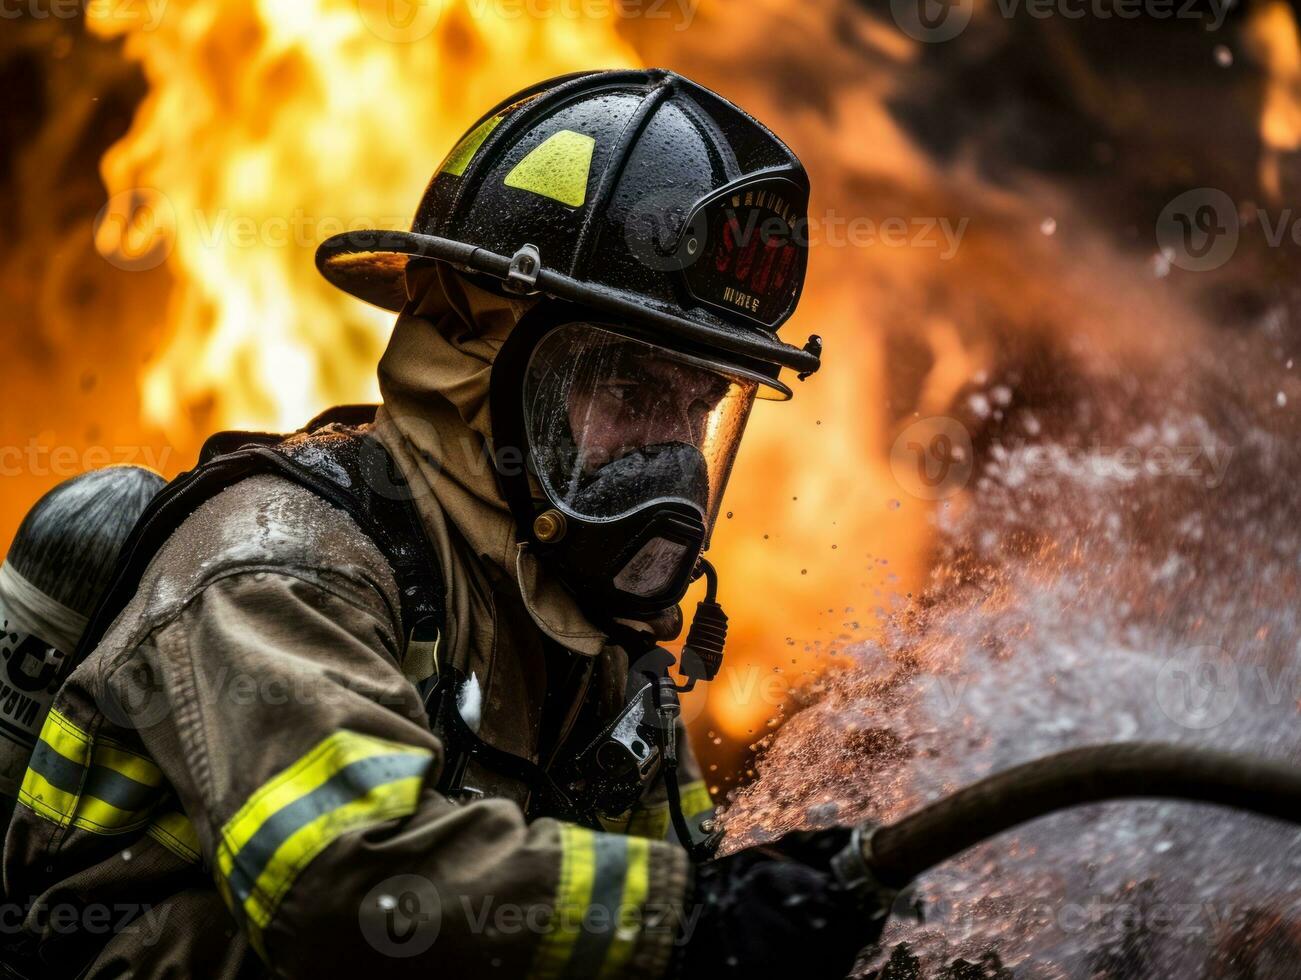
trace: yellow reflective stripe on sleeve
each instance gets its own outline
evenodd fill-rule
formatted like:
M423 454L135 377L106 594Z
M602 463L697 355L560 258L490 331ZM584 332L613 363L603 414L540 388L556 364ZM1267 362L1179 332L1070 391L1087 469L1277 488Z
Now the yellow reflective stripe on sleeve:
M85 765L89 754L90 739L88 735L56 709L50 709L42 728L39 738L59 755L79 765Z
M662 802L635 810L625 832L638 837L660 840L664 839L669 829L671 820L667 802Z
M162 814L155 818L146 831L149 836L186 862L197 864L201 862L201 853L199 840L194 826L185 814L177 811L171 811Z
M118 745L110 740L96 740L93 751L92 764L103 766L112 770L118 774L143 785L156 788L162 784L163 776L157 766L149 759Z
M643 909L649 889L650 844L647 840L606 833L597 833L571 824L561 824L561 868L551 923L538 948L530 975L533 980L559 980L563 978L618 977L629 959L641 932Z
M681 809L689 830L695 840L699 840L705 835L700 826L701 822L714 815L715 806L704 781L697 780L683 785L680 789ZM676 828L671 826L665 831L665 838L678 843L686 843L680 841Z
M259 788L221 831L217 852L219 879L232 910L242 914L255 941L302 870L340 835L414 812L426 772L434 758L428 750L341 730L325 739L294 764Z
M18 799L42 817L64 827L72 821L88 762L90 745L88 736L53 708L46 717L20 788Z
M649 861L650 841L639 838L630 838L627 843L628 849L628 868L623 897L618 910L618 926L598 980L614 980L622 976L632 953L642 925L643 907L649 895Z
M566 975L566 969L581 931L581 920L590 902L595 864L595 833L572 824L560 823L561 866L550 928L543 936L530 975L533 980L552 980Z
M654 840L677 839L673 831L670 808L666 800L650 805L640 804L628 814L623 814L616 818L602 819L602 825L606 830ZM704 781L697 780L682 786L680 792L683 813L694 832L700 820L712 814L714 804Z
M685 785L681 789L681 800L682 812L689 822L693 820L702 819L712 811L715 805L704 781L694 781Z
M19 800L40 816L61 826L66 826L70 821L75 810L77 798L75 794L66 792L53 785L30 768L25 775L19 794Z
M344 833L412 813L416 807L423 779L423 775L416 775L375 787L359 798L319 817L296 832L275 852L256 882L246 907L254 921L263 928L267 925L280 901L301 870L326 847Z
M104 801L88 796L83 795L78 801L76 812L73 822L75 826L96 833L107 834L135 829L145 822L147 814L122 810Z
M61 826L71 825L98 834L124 833L144 825L158 796L164 776L151 760L110 740L93 742L88 734L57 710L51 710L44 724L19 793L19 799L40 816Z

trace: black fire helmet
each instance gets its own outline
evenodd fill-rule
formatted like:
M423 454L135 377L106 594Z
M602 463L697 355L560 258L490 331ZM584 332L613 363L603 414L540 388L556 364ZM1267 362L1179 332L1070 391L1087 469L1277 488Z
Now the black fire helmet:
M617 317L658 342L771 379L765 394L789 398L790 391L777 377L782 366L806 376L819 368L821 343L815 336L802 348L779 341L775 330L794 312L807 264L809 179L799 160L771 131L724 98L671 71L649 69L588 72L550 79L514 95L484 115L455 146L429 184L410 231L355 231L333 236L319 247L316 265L331 283L377 306L398 312L406 302L404 272L411 259L444 260L477 284L500 294L543 294Z

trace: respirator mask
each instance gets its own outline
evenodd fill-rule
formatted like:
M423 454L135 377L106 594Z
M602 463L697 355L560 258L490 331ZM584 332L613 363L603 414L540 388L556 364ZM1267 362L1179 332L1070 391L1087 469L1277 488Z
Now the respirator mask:
M725 366L700 355L663 346L627 327L566 304L544 302L523 318L498 356L491 381L497 471L519 526L541 558L583 603L603 616L632 617L654 614L679 603L693 578L702 552L706 548L759 381L743 369Z

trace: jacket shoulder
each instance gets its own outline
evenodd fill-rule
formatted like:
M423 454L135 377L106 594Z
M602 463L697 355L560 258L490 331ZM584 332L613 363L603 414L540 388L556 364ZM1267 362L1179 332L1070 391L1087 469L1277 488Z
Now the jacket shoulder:
M400 608L397 583L391 566L376 544L346 512L280 475L264 474L247 477L205 502L176 529L151 560L131 600L110 631L132 622L138 627L130 631L138 637L168 622L212 582L237 574L289 574L368 606L397 626Z

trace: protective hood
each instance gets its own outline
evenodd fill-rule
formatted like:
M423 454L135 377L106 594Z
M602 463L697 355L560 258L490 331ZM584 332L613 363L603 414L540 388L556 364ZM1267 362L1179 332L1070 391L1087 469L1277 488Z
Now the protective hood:
M497 296L471 284L443 264L415 265L407 269L407 299L379 367L379 381L384 403L376 422L379 435L409 479L426 532L440 557L448 594L447 637L455 657L474 627L471 597L488 586L453 555L460 547L515 583L527 610L539 629L567 648L592 657L601 652L606 636L582 614L572 596L540 567L535 557L518 543L514 519L499 493L487 448L491 445L489 386L494 357L530 302Z

